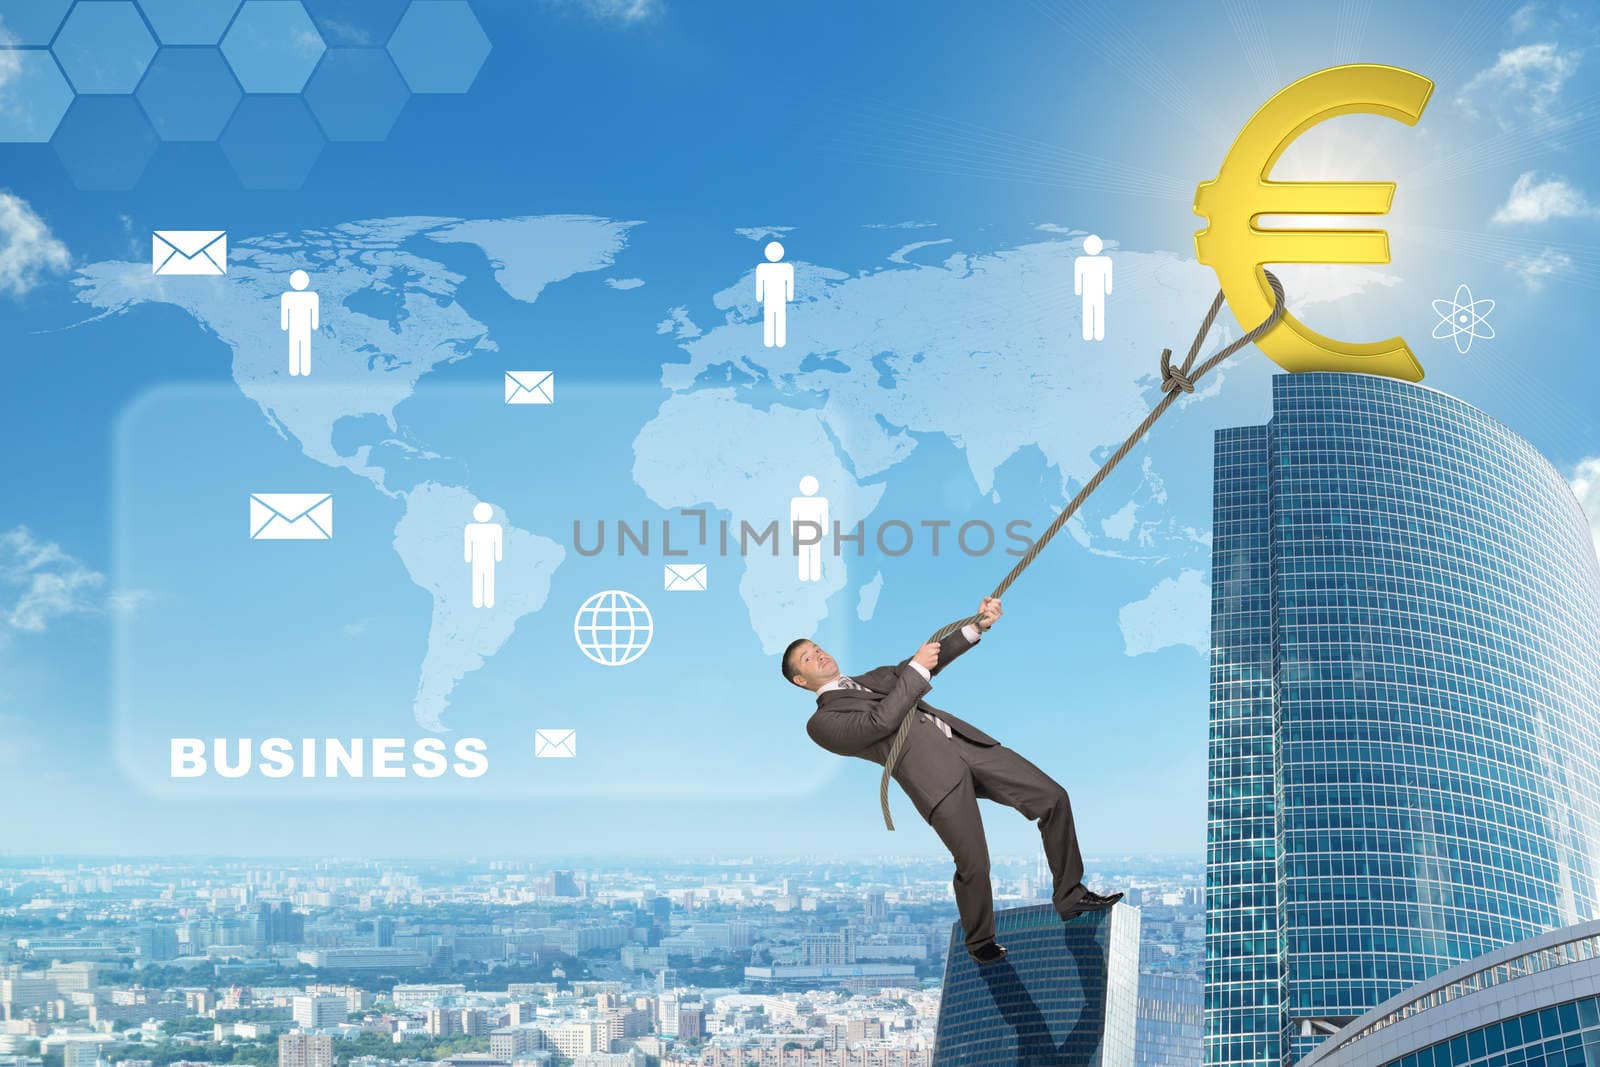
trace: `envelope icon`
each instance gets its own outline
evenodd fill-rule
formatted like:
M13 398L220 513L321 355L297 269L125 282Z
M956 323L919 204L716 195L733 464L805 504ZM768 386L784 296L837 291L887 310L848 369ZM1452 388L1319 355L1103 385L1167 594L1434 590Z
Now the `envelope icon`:
M152 270L154 275L169 276L222 275L226 273L227 233L220 230L155 230L152 236Z
M254 540L330 540L333 535L333 499L330 493L262 493L250 495L250 538Z
M572 729L535 729L535 758L576 758L576 731Z
M707 587L707 564L666 564L664 572L664 589L668 591L705 591Z
M553 404L554 374L550 371L506 371L505 376L505 403L510 404Z

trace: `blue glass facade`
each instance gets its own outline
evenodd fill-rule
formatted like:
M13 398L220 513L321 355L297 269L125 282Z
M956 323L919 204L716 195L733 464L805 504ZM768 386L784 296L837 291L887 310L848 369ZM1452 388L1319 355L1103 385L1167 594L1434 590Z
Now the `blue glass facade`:
M1600 798L1600 579L1588 524L1563 477L1524 440L1478 410L1437 391L1379 376L1313 373L1275 377L1270 425L1221 431L1216 438L1208 864L1206 1063L1293 1064L1342 1025L1418 982L1491 949L1595 915Z
M1135 1067L1200 1067L1202 1056L1203 1015L1203 984L1198 977L1150 973L1140 974L1135 1047Z
M1522 1014L1470 1030L1390 1062L1384 1067L1597 1067L1600 1063L1600 998L1586 997Z
M1091 912L1064 924L1049 904L996 911L997 941L1009 949L1006 961L980 966L967 955L959 922L952 926L937 1027L933 1067L993 1067L1001 1064L1037 1067L1133 1067L1139 987L1139 912L1122 903L1105 912Z

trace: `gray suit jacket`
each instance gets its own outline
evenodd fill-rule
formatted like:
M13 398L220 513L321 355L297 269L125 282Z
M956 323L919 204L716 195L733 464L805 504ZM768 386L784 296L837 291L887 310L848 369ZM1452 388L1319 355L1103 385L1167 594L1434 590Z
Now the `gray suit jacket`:
M906 713L923 710L946 722L954 733L977 745L994 746L1000 742L968 723L921 700L932 686L906 659L895 666L882 666L852 678L872 691L837 689L818 695L818 708L807 723L807 733L819 746L837 754L862 758L881 765L885 764L896 733ZM951 741L930 723L925 730L913 725L893 775L924 820L967 772L967 765ZM959 630L942 640L939 664L930 674L936 675L973 645Z

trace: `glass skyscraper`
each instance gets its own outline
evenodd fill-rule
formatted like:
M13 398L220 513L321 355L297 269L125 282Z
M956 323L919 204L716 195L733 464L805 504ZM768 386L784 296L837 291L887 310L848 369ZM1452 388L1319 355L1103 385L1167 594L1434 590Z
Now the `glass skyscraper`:
M1549 932L1475 959L1407 990L1346 1026L1305 1058L1303 1067L1595 1067L1600 1064L1600 921Z
M1216 434L1207 871L1206 1063L1279 1065L1295 1062L1345 1024L1413 985L1496 948L1595 916L1600 804L1600 576L1589 526L1562 475L1521 437L1469 405L1426 387L1368 375L1308 373L1274 377L1272 421Z
M1007 960L980 966L968 956L959 922L952 925L936 1034L933 1067L1134 1067L1139 988L1139 911L1121 902L1106 911L1085 913L1064 924L1050 904L997 910L996 939L1009 950Z
M1135 1043L1135 1067L1200 1067L1203 1047L1203 984L1198 977L1143 972L1140 976Z

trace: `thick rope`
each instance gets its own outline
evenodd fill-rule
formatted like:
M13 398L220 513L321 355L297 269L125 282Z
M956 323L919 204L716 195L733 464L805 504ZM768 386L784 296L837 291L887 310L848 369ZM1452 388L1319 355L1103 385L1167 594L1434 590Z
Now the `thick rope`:
M1192 393L1196 382L1217 365L1264 334L1279 322L1285 310L1284 290L1279 280L1269 271L1263 270L1274 295L1274 308L1265 320L1196 367L1194 361L1224 302L1224 294L1218 291L1181 366L1174 368L1170 363L1171 349L1163 349L1160 362L1162 398L1110 458L1078 492L993 591L992 598L1001 598L1119 463L1138 443L1151 427L1182 393ZM888 795L891 776L903 749L915 716L913 708L903 718L886 761L880 784L880 802L887 829L894 830ZM928 639L937 642L981 617L973 615L947 624Z

